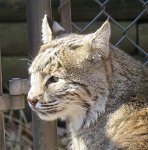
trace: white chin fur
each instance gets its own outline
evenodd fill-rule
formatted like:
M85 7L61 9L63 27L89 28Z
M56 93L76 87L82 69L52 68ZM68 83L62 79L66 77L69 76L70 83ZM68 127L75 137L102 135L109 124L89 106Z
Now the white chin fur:
M41 109L41 103L38 101L35 106L35 108L40 109Z

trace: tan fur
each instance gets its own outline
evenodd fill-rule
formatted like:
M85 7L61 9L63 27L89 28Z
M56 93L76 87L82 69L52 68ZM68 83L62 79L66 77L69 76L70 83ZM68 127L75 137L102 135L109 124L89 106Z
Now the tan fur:
M148 126L147 87L148 89L147 69L141 63L136 61L119 49L109 44L110 32L110 25L107 20L98 31L93 34L83 35L71 34L67 34L64 36L53 39L50 37L48 43L42 46L40 51L29 69L31 76L31 88L28 94L28 99L38 99L36 106L31 108L37 111L41 119L50 120L54 120L60 117L62 117L66 119L68 123L71 141L69 145L69 149L76 150L122 150L148 150ZM52 76L60 78L58 81L51 81Z

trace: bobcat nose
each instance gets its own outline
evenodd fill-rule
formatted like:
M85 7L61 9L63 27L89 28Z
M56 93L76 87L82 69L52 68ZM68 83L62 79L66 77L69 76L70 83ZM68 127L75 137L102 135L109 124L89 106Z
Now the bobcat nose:
M38 100L35 98L28 98L29 103L33 106L35 106Z

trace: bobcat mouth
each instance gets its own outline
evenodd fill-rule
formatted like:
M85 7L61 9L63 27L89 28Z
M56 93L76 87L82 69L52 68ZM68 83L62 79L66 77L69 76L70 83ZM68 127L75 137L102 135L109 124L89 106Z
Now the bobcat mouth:
M41 109L41 103L38 101L35 106L36 109Z
M58 107L59 101L57 100L49 100L51 101L43 102L38 101L35 106L34 109L39 112L53 112L58 109Z
M36 110L41 110L45 108L46 110L46 107L50 107L50 109L53 105L53 108L56 104L56 101L58 100L51 100L53 101L43 102L45 103L37 101L38 102L34 105L32 105L28 100L28 103L31 109Z
M61 117L61 112L62 112L66 109L58 107L59 102L56 100L52 100L54 101L50 101L46 103L42 103L38 101L35 107L33 108L32 109L37 112L37 113L41 119L46 120L55 120L60 117Z
M64 110L65 109L58 106L59 102L58 100L49 100L51 101L43 102L37 101L36 105L35 106L31 106L31 109L37 113L41 119L46 120L53 120L57 119Z

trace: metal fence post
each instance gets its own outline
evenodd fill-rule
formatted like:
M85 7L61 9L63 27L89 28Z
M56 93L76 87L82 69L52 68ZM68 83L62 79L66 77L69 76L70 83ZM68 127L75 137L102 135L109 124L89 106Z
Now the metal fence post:
M29 49L32 56L35 57L38 52L39 48L41 44L41 25L42 19L45 13L46 13L51 16L51 1L47 0L27 0L27 17L28 23L29 41ZM33 127L32 125L33 135L33 149L36 150L57 150L57 140L56 125L56 121L51 122L47 121L40 120L35 112L32 112L32 119Z

